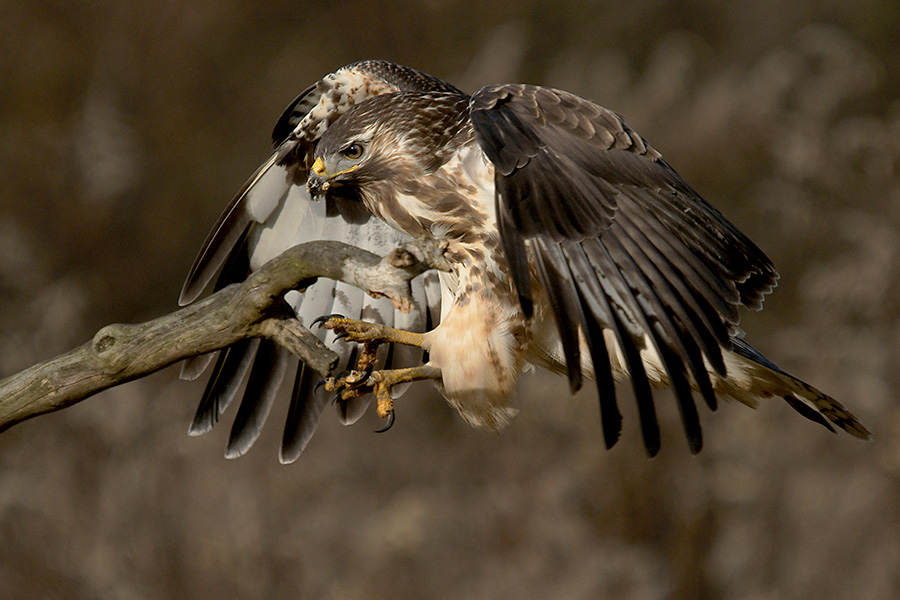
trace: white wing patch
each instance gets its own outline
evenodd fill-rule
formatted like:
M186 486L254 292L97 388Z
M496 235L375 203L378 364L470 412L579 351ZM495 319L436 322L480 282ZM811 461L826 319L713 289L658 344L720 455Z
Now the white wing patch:
M269 207L261 201L257 203L256 207L262 215L264 209L268 209L266 216L260 221L261 225L254 230L251 241L250 268L255 270L294 245L307 241L321 239L326 222L325 203L311 200L305 188L300 186L290 185L281 196L280 202L273 207ZM279 192L271 185L268 191ZM278 172L283 170L277 167Z
M250 218L259 223L263 223L268 220L287 194L290 187L288 170L283 167L275 165L276 156L274 153L259 170L255 180L249 182L248 187L243 200L245 209Z

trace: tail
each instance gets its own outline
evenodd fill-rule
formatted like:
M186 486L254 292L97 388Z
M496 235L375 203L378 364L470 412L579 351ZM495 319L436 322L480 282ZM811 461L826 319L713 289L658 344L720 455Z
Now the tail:
M834 433L834 425L855 437L865 440L871 440L871 434L852 413L836 400L808 384L786 373L750 345L739 339L733 339L732 353L725 357L729 378L716 381L716 391L722 395L755 407L757 398L780 396L784 398L791 407L803 416L822 425Z

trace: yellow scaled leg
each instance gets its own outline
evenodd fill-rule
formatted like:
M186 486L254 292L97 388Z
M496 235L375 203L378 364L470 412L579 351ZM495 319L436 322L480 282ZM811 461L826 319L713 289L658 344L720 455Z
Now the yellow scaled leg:
M383 343L396 343L409 346L423 347L424 338L422 334L405 331L379 324L350 319L341 316L333 315L328 317L322 317L313 322L313 324L320 323L327 329L331 329L346 340L365 344L372 343L376 345Z
M430 365L386 370L373 370L376 363L376 352L379 345L385 343L394 343L417 347L423 347L424 338L422 334L401 330L383 325L350 319L336 315L316 319L313 324L321 323L323 327L335 331L341 339L363 344L356 370L347 372L341 376L326 378L325 387L327 391L336 391L341 399L345 400L371 393L375 393L378 416L387 421L385 426L377 432L387 431L394 423L394 409L391 391L395 385L428 379L441 381L441 369Z
M391 389L398 384L428 379L441 380L441 372L439 368L428 365L420 365L422 366L376 371L372 373L369 379L372 384L376 399L376 409L379 417L386 420L385 426L376 432L385 432L394 424L394 413L393 398L391 394Z

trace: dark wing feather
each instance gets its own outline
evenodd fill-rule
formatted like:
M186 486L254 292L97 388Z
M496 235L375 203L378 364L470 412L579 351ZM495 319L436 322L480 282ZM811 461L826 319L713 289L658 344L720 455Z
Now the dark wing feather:
M291 356L288 350L268 340L260 340L256 355L249 376L243 399L235 417L225 451L226 458L237 458L244 455L258 438L274 402L280 385L291 361Z
M633 314L638 317L638 324L648 335L667 372L674 391L692 452L697 453L703 447L699 419L687 377L685 362L689 363L696 377L701 381L705 380L706 386L711 389L706 371L701 358L688 352L682 339L680 329L673 321L664 303L669 299L660 294L665 290L654 289L649 283L644 269L649 265L636 262L640 255L630 255L620 243L621 231L615 222L611 228L612 235L605 235L601 241L614 265L614 270L621 275L622 287L622 296L628 300Z
M300 361L292 391L279 458L280 462L287 464L294 462L302 454L316 430L321 414L330 400L330 396L323 390L316 390L315 386L320 378Z
M594 239L578 244L583 248L585 255L597 274L597 278L601 285L601 300L605 300L608 305L614 328L617 333L617 340L624 354L624 361L630 376L637 403L640 423L645 446L650 456L654 456L660 449L660 435L650 383L640 355L641 350L647 350L648 339L652 333L648 321L632 291L627 280L602 240ZM606 343L601 337L588 339L588 344ZM573 250L570 254L576 259L581 259ZM601 320L595 312L594 318Z
M471 119L478 142L495 167L498 224L504 249L526 311L531 298L528 251L548 296L555 315L567 363L579 358L579 334L586 337L597 372L602 412L611 422L606 444L615 438L618 410L602 397L609 392L609 352L601 332L613 330L635 389L645 443L651 455L659 448L659 434L650 388L639 352L654 349L673 386L692 451L698 451L702 443L699 420L692 396L692 383L712 409L717 405L704 360L722 375L726 375L722 349L731 350L730 333L739 322L738 306L757 308L778 278L768 258L716 210L704 202L659 155L617 115L571 93L528 85L494 85L481 88L471 97ZM580 385L580 364L567 366L572 387Z
M382 255L410 239L372 216L357 201L335 198L317 202L311 200L305 188L311 154L325 129L353 105L373 95L401 91L459 91L452 86L414 70L381 61L365 61L342 68L306 89L286 108L271 134L276 151L252 176L225 209L205 241L183 286L180 302L187 305L208 291L245 278L248 273L295 244L320 239L336 239ZM259 434L290 360L281 350L261 344L241 343L221 353L190 430L195 436L212 428L238 390L248 370L251 375L230 436L226 456L240 456L248 450ZM371 297L344 284L320 279L305 291L288 299L305 325L318 316L335 312L393 325L396 312L389 301ZM294 387L282 447L281 461L288 462L296 459L309 442L327 399L311 394L317 378L300 367ZM440 294L425 294L427 274L412 282L419 302L411 315L397 315L397 323L422 332L427 322L437 323L440 313ZM347 368L354 346L335 341L333 333L319 330L320 337L342 357L338 369ZM391 354L397 367L421 363L421 351L405 350ZM369 400L339 406L342 419L348 422L358 419ZM196 377L210 358L201 356L183 369L186 376Z
M587 329L586 334L587 339L603 339L604 329L613 331L618 338L624 336L611 318L613 312L602 289L596 273L580 245L571 243L566 249L566 261L574 282L582 315ZM609 352L605 344L589 344L599 398L600 410L605 442L608 449L617 442L621 433L622 417L617 405L614 378L612 372ZM620 341L619 346L624 348L624 342Z
M580 347L578 336L578 328L584 321L581 304L578 300L578 292L574 285L565 256L559 245L539 238L534 244L537 248L535 264L539 277L548 290L553 290L548 295L551 307L557 321L566 363L571 392L575 393L582 387L582 377Z
M237 395L241 384L253 363L258 345L258 339L243 340L220 352L189 429L189 435L195 436L204 434L212 430L226 409Z

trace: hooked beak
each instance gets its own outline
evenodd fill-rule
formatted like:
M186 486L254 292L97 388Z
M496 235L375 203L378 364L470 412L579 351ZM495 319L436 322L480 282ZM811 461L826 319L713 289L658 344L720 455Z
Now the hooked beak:
M311 198L316 199L330 188L330 178L325 169L324 164L321 158L316 158L310 170L307 185L307 190Z
M360 165L356 164L345 170L330 174L326 170L323 160L319 156L310 168L307 184L307 190L311 198L315 199L327 192L336 178L356 170Z

